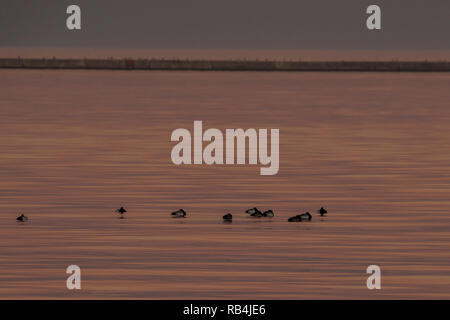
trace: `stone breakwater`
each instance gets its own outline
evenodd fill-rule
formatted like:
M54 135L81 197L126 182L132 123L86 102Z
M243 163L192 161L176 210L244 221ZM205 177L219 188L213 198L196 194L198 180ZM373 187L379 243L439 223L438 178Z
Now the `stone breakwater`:
M153 59L57 59L59 58L47 59L0 58L0 68L33 69L87 69L110 70L180 70L203 71L362 71L366 72L371 71L380 72L384 71L391 72L450 72L450 62L446 61L415 61L410 62L404 61L325 61L321 62L311 61L273 61L251 60L175 60Z

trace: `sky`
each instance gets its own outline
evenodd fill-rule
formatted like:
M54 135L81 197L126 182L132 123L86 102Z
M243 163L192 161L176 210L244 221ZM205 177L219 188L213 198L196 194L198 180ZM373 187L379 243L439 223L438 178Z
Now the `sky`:
M151 49L163 48L224 49L277 49L384 50L438 50L450 48L450 0L255 0L129 0L125 1L103 0L41 0L37 1L21 0L0 0L0 47L32 47L142 48ZM382 12L382 30L369 31L366 27L366 8L372 4L380 5ZM66 8L72 4L80 5L82 14L82 30L70 31L66 28Z

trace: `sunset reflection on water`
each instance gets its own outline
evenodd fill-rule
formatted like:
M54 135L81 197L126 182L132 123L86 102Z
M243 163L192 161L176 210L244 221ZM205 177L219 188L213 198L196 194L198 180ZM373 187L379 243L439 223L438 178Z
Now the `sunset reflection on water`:
M289 73L267 72L165 72L0 70L1 155L0 160L0 298L230 298L234 299L375 298L450 298L450 131L450 75L433 73ZM276 176L260 176L258 166L172 165L170 134L176 127L192 130L193 120L202 120L204 128L280 128L280 170ZM69 291L66 287L66 266L78 264L82 271L82 291ZM382 291L366 289L366 267L372 264L380 265L382 272ZM274 218L250 218L243 211L256 206L262 210L271 209L276 213ZM286 218L307 211L314 212L312 222L288 223ZM182 207L189 215L184 219L172 219L169 213ZM330 215L322 219L315 211L323 205ZM223 223L221 217L230 211L233 215L233 223ZM119 219L114 210L126 206L125 219ZM20 212L31 219L22 224L15 221Z

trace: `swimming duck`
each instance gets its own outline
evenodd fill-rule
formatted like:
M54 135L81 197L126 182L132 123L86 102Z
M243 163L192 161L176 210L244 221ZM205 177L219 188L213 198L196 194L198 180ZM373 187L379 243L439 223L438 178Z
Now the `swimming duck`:
M274 215L273 211L269 209L270 210L268 210L263 213L263 217L274 217Z
M298 216L294 216L289 218L288 217L288 222L300 222L302 221L300 217Z
M177 217L186 217L186 212L182 209L179 210L171 213L172 216Z
M225 215L224 214L223 219L225 221L232 221L232 215L233 214L229 213Z
M326 215L327 214L327 210L322 207L318 210L318 213L322 216Z
M28 221L28 217L27 217L23 214L20 215L20 216L15 219L18 221L24 222Z
M128 211L122 206L123 207L121 207L115 211L118 213L123 214Z
M312 215L308 212L306 212L306 213L294 216L289 218L288 220L289 222L293 222L310 221L312 219Z
M312 220L312 215L308 212L306 212L306 213L298 215L302 220L308 220L308 221Z
M260 212L255 206L254 208L248 209L245 211L246 213L251 215L255 213Z
M260 210L255 207L256 208L249 209L245 211L248 214L250 214L250 216L255 217L262 217L263 215L263 214Z

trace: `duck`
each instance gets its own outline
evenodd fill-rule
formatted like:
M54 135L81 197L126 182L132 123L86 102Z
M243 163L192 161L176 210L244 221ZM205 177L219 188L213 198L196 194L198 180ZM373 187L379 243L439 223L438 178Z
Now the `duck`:
M15 219L18 221L24 222L28 221L28 217L27 217L23 214L20 215L20 216Z
M322 216L326 215L327 214L327 210L322 207L318 210L318 213Z
M232 221L232 215L233 214L229 213L225 215L224 214L223 219L225 221Z
M289 218L288 217L288 222L300 222L302 221L300 217L298 216L294 216Z
M270 209L264 212L263 211L263 215L262 213L263 217L274 217L274 212Z
M186 215L187 213L182 209L179 210L171 213L171 215L177 218L180 217L186 217Z
M116 212L121 214L121 215L125 213L126 212L128 211L122 206L120 208L116 210Z
M244 212L251 215L259 212L260 212L255 206L254 208L248 209Z
M305 212L305 213L298 215L302 220L308 220L308 221L312 220L312 216L309 212Z
M302 214L300 214L289 218L288 220L289 222L293 222L310 221L312 219L312 215L308 212Z
M254 208L246 210L245 212L248 214L250 214L250 216L255 217L262 217L263 215L263 214L260 210L255 207Z

